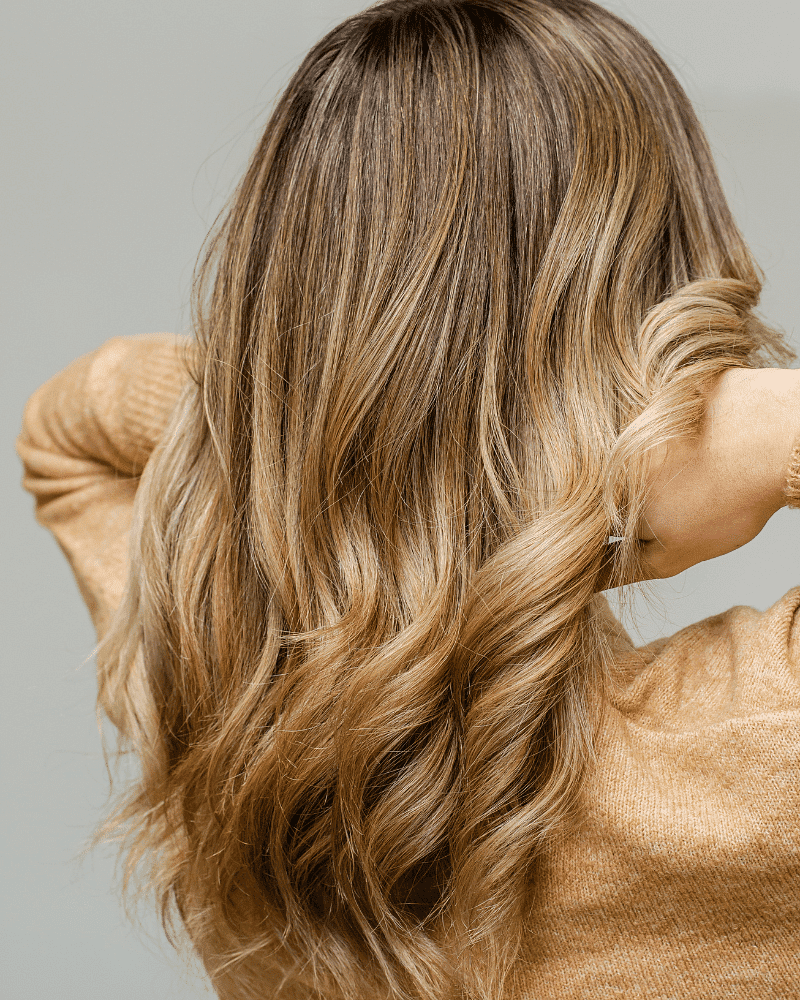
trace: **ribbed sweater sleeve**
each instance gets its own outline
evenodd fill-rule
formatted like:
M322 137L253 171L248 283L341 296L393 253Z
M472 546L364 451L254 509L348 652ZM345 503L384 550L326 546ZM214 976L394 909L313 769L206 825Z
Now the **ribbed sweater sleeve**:
M160 437L189 374L182 354L190 338L165 332L111 338L94 351L81 356L38 388L26 402L15 449L23 464L22 486L35 497L35 519L52 532L69 562L99 636L121 595L127 567L127 545L134 496L142 470Z

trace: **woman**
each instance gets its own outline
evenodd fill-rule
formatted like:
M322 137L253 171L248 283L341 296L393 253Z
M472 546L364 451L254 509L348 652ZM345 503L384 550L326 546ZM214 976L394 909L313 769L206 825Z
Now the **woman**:
M17 446L38 513L68 555L98 631L99 705L141 759L141 778L96 835L127 833L127 877L146 861L166 925L177 916L221 997L411 997L723 996L747 983L789 994L800 937L796 876L800 689L793 626L800 586L762 615L742 608L636 650L599 593L610 586L669 575L746 543L782 505L800 505L800 385L789 346L754 316L760 276L727 207L702 131L682 90L650 45L624 22L586 0L386 0L344 21L312 48L277 104L243 179L198 265L192 339L161 334L111 340L46 383L28 401Z

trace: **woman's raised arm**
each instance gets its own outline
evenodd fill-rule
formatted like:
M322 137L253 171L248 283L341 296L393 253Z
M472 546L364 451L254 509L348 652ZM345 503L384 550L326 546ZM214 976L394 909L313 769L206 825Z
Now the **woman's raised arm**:
M698 563L736 550L757 536L775 512L784 506L800 506L800 370L767 368L733 368L721 375L709 400L699 439L677 440L654 450L650 465L653 494L638 531L649 576L640 579L669 578Z
M51 531L68 560L98 632L102 632L110 610L118 601L124 580L133 501L141 472L166 425L188 376L180 351L189 338L165 332L112 338L92 352L82 355L39 387L27 401L15 447L24 467L22 486L35 497L35 520Z

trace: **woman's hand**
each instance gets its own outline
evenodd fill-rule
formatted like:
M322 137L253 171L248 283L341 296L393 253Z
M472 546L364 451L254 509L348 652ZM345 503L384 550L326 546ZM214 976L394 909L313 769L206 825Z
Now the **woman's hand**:
M788 502L783 491L792 447L800 435L800 369L730 369L721 374L710 396L699 439L670 441L651 452L649 480L653 490L637 531L647 574L620 582L627 583L673 576L696 564L733 551L755 538L775 512ZM601 579L601 587L609 587L609 565Z

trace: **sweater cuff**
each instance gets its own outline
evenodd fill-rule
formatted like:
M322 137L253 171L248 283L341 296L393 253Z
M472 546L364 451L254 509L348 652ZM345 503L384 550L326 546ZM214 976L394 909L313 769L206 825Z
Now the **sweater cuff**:
M791 454L788 466L784 488L784 494L787 498L786 506L794 508L800 508L800 437L795 443Z

